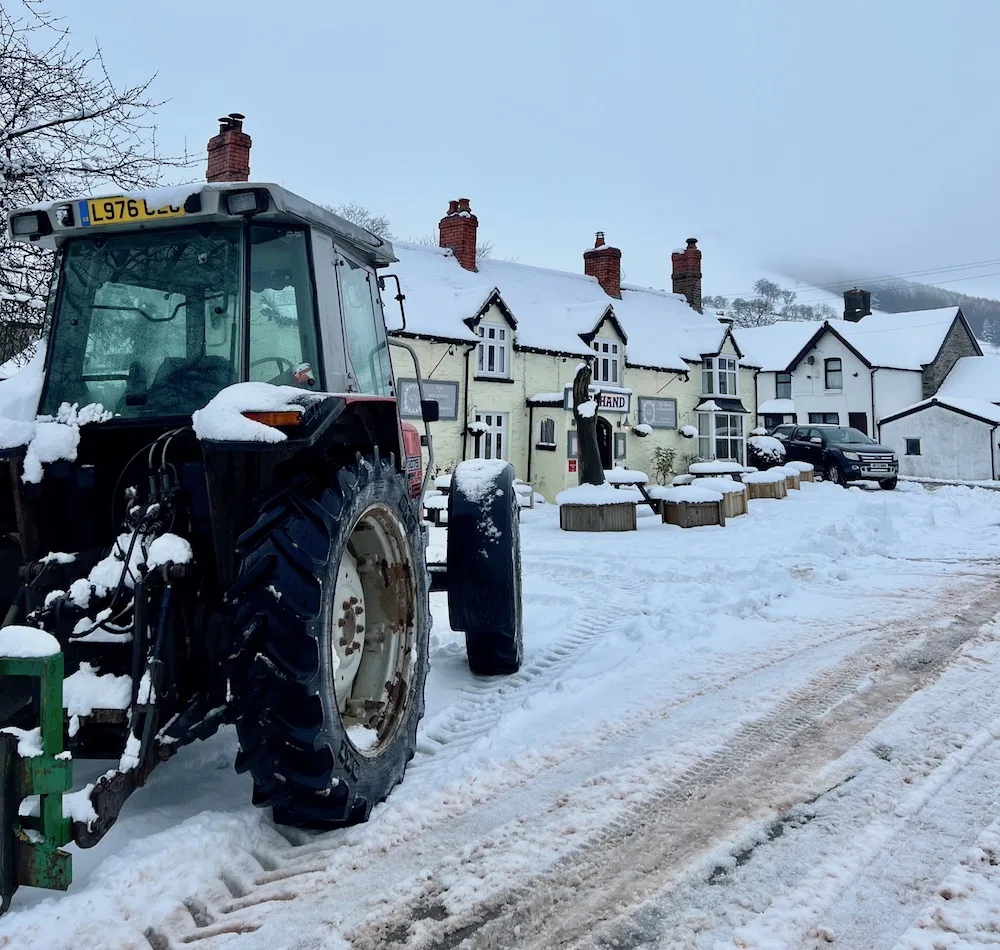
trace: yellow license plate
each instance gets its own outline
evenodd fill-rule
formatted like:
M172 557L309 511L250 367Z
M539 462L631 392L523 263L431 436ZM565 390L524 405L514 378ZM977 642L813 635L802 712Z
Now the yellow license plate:
M141 222L181 216L185 215L184 207L168 205L157 208L149 205L145 200L120 197L86 199L80 202L80 222L82 226L89 226Z

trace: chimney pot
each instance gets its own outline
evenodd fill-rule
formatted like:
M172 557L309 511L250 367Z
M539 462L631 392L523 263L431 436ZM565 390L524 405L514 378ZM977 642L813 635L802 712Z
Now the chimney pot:
M461 266L467 270L476 271L476 252L478 225L478 218L472 213L468 197L449 202L448 211L439 223L439 243L441 247L451 248Z
M594 248L584 252L584 271L587 276L594 277L609 296L621 299L621 251L617 248L607 245L604 231L597 231Z

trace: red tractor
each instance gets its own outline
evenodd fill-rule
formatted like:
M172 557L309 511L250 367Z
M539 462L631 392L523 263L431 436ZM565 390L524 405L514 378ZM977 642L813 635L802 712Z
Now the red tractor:
M191 185L164 201L138 195L65 201L9 214L10 237L56 252L45 339L28 368L8 381L32 408L23 419L2 418L0 589L7 613L0 632L0 896L5 910L18 884L65 888L71 877L67 841L90 847L110 828L126 798L176 749L233 722L240 740L236 768L253 776L255 804L271 807L276 822L326 829L361 822L403 777L423 711L430 621L421 496L434 457L431 437L400 421L381 298L394 253L389 243L272 183ZM449 502L448 571L434 579L447 587L451 625L465 634L478 672L513 673L522 656L520 549L512 467L504 462L460 463ZM120 763L92 788L70 795L73 757L114 758ZM422 399L424 426L437 419L437 404ZM78 706L80 686L103 701ZM20 806L38 794L37 809Z

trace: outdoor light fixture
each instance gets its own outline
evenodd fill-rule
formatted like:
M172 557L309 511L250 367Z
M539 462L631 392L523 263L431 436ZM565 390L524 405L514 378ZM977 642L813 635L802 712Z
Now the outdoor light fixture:
M51 225L47 216L44 212L34 212L17 215L11 218L11 231L14 236L34 238L52 233Z
M262 189L245 191L231 192L226 195L226 206L228 214L239 215L252 214L267 210L269 196L267 191Z

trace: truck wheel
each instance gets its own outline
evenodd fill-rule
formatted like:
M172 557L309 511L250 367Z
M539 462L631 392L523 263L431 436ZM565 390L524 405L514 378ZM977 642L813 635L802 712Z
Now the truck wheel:
M276 823L329 828L362 822L401 780L415 749L417 725L423 714L430 620L425 557L419 524L405 477L376 456L339 469L333 484L312 480L285 485L259 506L257 522L238 540L238 578L229 598L235 603L235 641L230 655L232 707L240 745L236 771L249 771L254 781L254 804L272 807Z
M837 485L843 485L838 466L833 462L828 462L824 472L825 480Z
M478 460L459 463L454 472L449 502L447 547L449 616L452 629L465 632L468 660L471 671L478 675L500 675L518 672L523 658L521 563L518 502L513 486L514 468L508 464L501 469L496 462Z
M897 486L898 482L898 478L889 478L891 479L886 479L879 482L880 488L884 490L894 490Z

